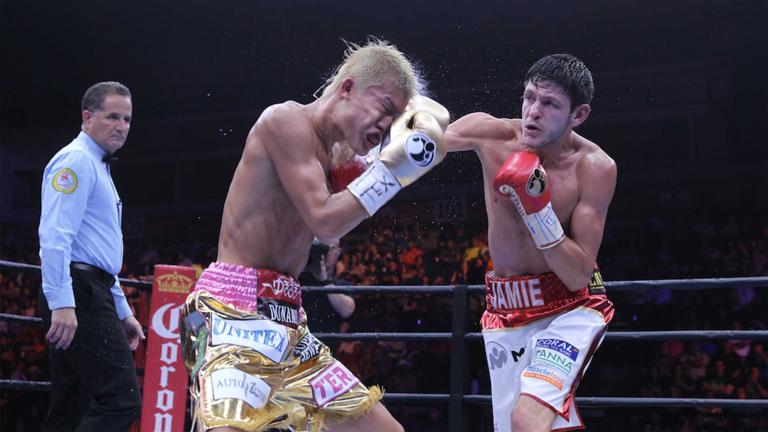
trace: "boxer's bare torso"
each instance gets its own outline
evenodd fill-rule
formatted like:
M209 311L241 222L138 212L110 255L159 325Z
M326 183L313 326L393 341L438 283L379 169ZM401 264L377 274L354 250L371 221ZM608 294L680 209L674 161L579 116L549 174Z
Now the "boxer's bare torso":
M248 135L242 157L235 171L225 203L218 248L218 261L250 267L269 269L297 277L306 263L312 241L315 237L331 245L369 216L355 196L346 189L334 193L329 182L329 169L356 154L364 155L379 143L394 119L407 106L405 96L395 85L394 80L387 80L384 84L370 87L358 92L347 92L343 102L339 102L341 97L323 97L305 106L291 101L271 106L264 111Z
M364 155L380 143L385 132L406 106L407 98L394 79L387 78L380 84L356 90L354 80L346 79L340 89L307 105L290 101L271 106L264 111L248 135L242 157L236 170L225 202L218 248L218 261L255 268L263 268L297 276L306 264L313 237L331 245L369 216L352 192L345 189L333 193L329 180L330 166L355 155Z
M489 226L488 231L490 251L496 275L504 276L541 273L551 271L543 255L537 248L511 200L499 195L493 188L493 179L499 169L512 152L526 150L522 143L522 122L518 119L498 119L486 114L476 113L459 120L449 128L447 135L450 150L474 150L482 163L485 202ZM596 181L610 180L610 168L614 163L597 145L572 131L556 148L547 148L548 152L539 152L552 192L552 206L568 237L573 237L572 216L581 199L583 188ZM607 207L612 195L605 195L598 204Z
M292 145L294 140L305 140L314 151L306 153L306 158L314 160L327 175L330 162L329 145L321 141L310 120L310 108L294 102L287 102L267 109L248 134L244 151L233 177L224 207L218 250L218 261L256 268L267 268L291 275L297 275L305 265L314 235L285 189L268 150L269 145ZM275 130L279 128L290 117L291 139L287 136L285 142L275 142Z

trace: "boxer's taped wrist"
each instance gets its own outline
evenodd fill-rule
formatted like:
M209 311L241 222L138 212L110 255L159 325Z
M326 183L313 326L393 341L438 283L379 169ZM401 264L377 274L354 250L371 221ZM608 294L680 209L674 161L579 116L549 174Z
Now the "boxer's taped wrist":
M541 245L537 244L537 248L540 250L545 250L550 249L558 245L564 241L565 240L565 236L564 235L555 241L547 244Z
M347 188L357 199L365 209L369 216L375 214L382 206L396 195L402 188L396 177L392 173L386 165L377 159L370 165L366 171L348 185Z
M564 231L554 211L550 201L544 208L533 214L524 214L523 218L528 229L531 234L538 249L548 249L555 246L563 241L565 237Z

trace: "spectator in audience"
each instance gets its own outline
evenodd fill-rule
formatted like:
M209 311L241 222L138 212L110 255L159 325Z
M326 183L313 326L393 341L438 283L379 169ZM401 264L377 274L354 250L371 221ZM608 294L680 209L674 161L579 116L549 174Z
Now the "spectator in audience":
M707 367L709 363L709 358L706 354L701 352L699 343L695 341L688 341L685 345L684 352L679 356L679 361L683 369L691 380L695 381L703 378L706 374Z
M725 362L722 360L715 360L709 374L704 379L701 384L702 390L716 398L728 398L733 395L735 388L734 382L729 375Z

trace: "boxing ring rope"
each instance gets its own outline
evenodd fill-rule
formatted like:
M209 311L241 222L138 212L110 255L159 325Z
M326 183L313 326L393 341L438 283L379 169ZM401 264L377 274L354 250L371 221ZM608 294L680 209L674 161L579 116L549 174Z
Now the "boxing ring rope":
M463 388L467 372L466 342L482 340L482 332L466 332L467 316L467 297L469 293L484 293L485 285L390 286L385 284L364 286L344 286L302 287L303 292L358 294L453 294L453 332L417 333L379 332L371 333L313 333L318 339L332 341L354 340L365 341L421 341L450 340L452 344L450 364L449 394L422 394L386 393L385 400L393 402L440 403L449 403L449 430L459 430L463 422L463 403L490 404L490 395L463 395ZM576 397L577 403L583 407L717 407L740 408L768 408L768 399L741 400L737 399L667 398L602 397ZM608 281L603 284L611 291L626 291L640 289L664 288L672 290L692 290L722 288L768 288L768 277L741 277L737 278L712 278L657 280ZM759 330L734 331L730 330L692 330L688 331L656 331L606 332L605 341L713 340L735 339L748 340L768 340L768 331ZM10 380L0 380L0 390L49 391L51 382L41 381L37 382ZM43 324L40 318L0 313L0 320L37 325ZM39 266L0 260L0 268L13 268L27 270L39 270ZM151 282L120 278L121 284L147 289L151 288Z
M756 400L684 398L638 398L616 397L576 397L579 408L590 407L596 408L603 407L714 407L737 408L768 408L768 400L764 399ZM385 400L396 402L450 402L450 394L420 394L386 393ZM467 403L491 404L491 397L487 395L463 395L462 400Z
M753 340L768 339L768 331L759 330L751 331L691 330L693 331L646 331L624 332L607 332L604 340L613 341L640 341L679 340L677 341L692 340ZM443 340L452 339L452 333L401 333L395 332L387 333L383 332L369 333L312 333L319 339L334 341L355 340L368 341L410 341ZM478 332L465 333L466 340L482 340L482 333Z
M755 331L709 330L694 330L690 331L646 331L624 332L608 332L604 340L617 341L648 340L652 341L665 340L759 340L764 337L768 341L768 331L759 330ZM411 333L385 332L337 333L312 332L316 337L331 341L357 340L362 341L419 341L446 340L452 338L452 333L442 332L427 333L415 332ZM0 321L19 322L35 324L42 324L42 318L0 313ZM482 333L478 332L465 333L466 340L482 340Z

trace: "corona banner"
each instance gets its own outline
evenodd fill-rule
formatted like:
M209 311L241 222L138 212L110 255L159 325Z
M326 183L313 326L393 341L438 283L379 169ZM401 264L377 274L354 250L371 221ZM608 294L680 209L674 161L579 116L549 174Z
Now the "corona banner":
M155 269L150 307L147 352L145 364L141 425L140 432L181 432L184 427L188 377L182 357L179 333L180 329L181 309L187 296L194 287L196 275L195 268L169 265L156 265Z

